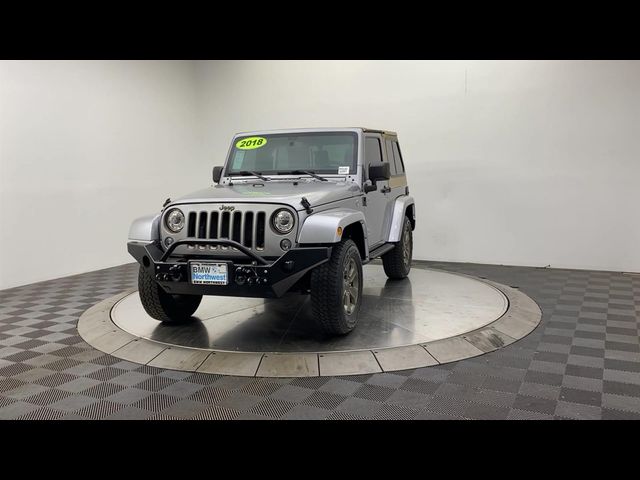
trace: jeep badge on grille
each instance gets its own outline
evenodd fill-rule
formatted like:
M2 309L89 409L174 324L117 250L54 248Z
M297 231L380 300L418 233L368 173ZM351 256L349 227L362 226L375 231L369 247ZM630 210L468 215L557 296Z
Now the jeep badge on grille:
M220 205L219 210L224 211L232 211L236 208L233 206Z

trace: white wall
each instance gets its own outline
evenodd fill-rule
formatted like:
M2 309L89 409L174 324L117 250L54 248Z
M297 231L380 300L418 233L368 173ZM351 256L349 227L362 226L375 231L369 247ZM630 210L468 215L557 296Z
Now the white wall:
M211 165L222 162L234 132L265 128L329 126L365 126L398 130L418 214L415 257L420 259L640 271L640 214L640 62L332 61L153 62L26 62L0 61L0 289L130 262L124 242L132 218L158 210L167 196L176 196L210 184Z
M188 62L112 62L0 61L0 289L18 285L116 265L132 261L126 250L126 237L132 218L159 210L166 197L190 190L209 178L210 167L202 168L195 113L196 99L193 63Z
M205 149L211 158L223 159L233 132L267 128L329 126L365 126L398 131L408 172L411 191L417 202L418 227L415 233L415 258L425 259L521 265L640 271L640 62L490 61L232 61L197 63L200 98L200 117Z

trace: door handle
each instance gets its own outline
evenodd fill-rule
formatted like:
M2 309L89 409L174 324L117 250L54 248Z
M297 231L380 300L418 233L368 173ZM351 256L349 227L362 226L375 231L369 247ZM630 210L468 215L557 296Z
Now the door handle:
M381 190L382 193L387 193L391 192L391 188L389 186L385 185Z

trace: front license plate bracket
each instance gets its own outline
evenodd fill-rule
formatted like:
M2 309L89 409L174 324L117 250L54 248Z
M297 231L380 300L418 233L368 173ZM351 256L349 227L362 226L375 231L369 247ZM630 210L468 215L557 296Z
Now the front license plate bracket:
M231 270L230 262L191 261L189 263L189 279L191 284L196 285L229 285L229 274Z

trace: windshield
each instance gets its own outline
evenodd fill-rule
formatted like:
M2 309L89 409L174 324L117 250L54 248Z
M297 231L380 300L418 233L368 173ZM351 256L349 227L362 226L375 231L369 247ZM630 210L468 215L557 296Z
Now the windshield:
M356 151L357 135L352 132L314 132L305 133L266 134L257 136L237 137L233 146L227 166L226 175L261 174L302 174L302 170L320 174L337 174L344 175L356 173Z

